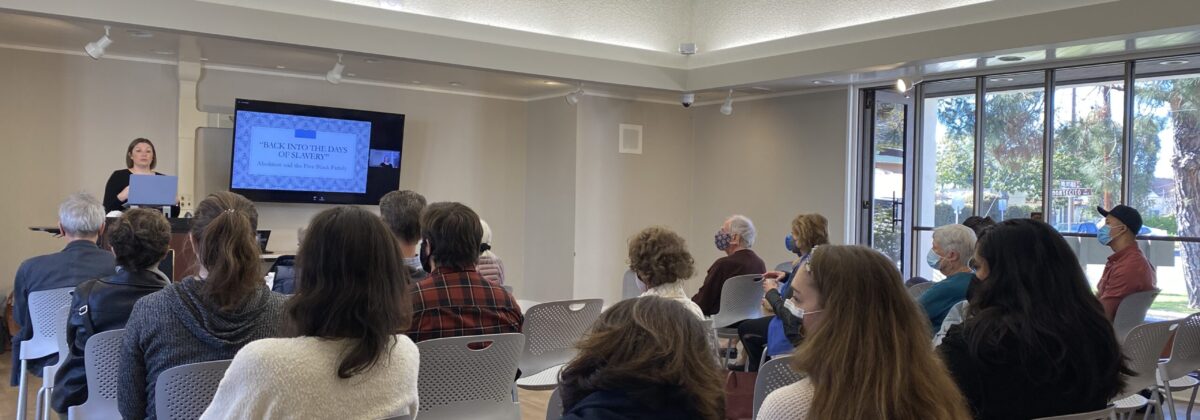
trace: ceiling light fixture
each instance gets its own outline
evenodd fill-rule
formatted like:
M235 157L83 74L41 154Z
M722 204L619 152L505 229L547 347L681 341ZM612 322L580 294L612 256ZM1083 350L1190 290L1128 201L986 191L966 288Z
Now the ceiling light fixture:
M1182 59L1174 59L1170 60L1166 60L1159 63L1160 65L1169 66L1188 64L1190 60Z
M152 38L153 34L149 32L135 29L130 29L126 31L128 35L133 38Z
M572 105L576 105L584 94L581 83L576 89L568 93L565 98L568 103Z
M449 85L453 87L458 87L462 86L462 83L455 81L451 81L453 82L449 82Z
M329 83L336 84L340 83L343 77L342 73L345 67L342 62L343 54L338 52L338 61L334 66L326 75L326 79Z
M813 79L812 84L817 85L823 85L835 83L833 81L829 80L814 80Z
M1025 57L1012 55L1004 55L1006 56L1001 56L997 57L997 60L1007 62L1014 62L1021 61L1025 59Z
M1014 78L1010 77L995 77L993 78L989 78L988 81L990 82L999 83L1010 82L1014 81Z
M907 93L913 89L919 84L923 82L923 79L915 80L909 78L898 78L895 85L897 91L901 93Z
M723 115L730 116L733 112L733 104L732 95L733 91L731 88L728 92L727 97L720 109L720 111Z
M366 58L363 60L365 63L372 64L378 63L381 61L380 60L373 58Z
M105 31L105 35L100 38L96 41L89 43L85 46L85 51L92 59L98 59L104 55L106 48L110 46L114 41L109 37L110 29L110 26L104 26Z
M276 65L275 68L278 69L286 69L287 67L283 65Z

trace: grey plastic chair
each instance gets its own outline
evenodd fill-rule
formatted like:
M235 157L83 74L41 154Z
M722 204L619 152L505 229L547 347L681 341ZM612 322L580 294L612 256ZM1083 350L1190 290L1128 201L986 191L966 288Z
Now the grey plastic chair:
M732 325L747 319L754 319L763 317L761 301L764 297L764 292L761 284L762 274L752 274L732 277L723 282L719 308L719 312L710 316L718 339L734 339L738 338L737 330ZM726 360L730 357L729 352L725 352Z
M416 417L422 420L455 419L490 419L519 420L521 416L513 379L516 375L522 350L525 344L525 336L517 333L432 339L417 343L420 353L419 377L418 381L419 411ZM491 343L482 348L472 343Z
M84 351L88 394L86 402L80 405L68 407L68 419L73 420L102 420L120 418L118 403L119 365L124 329L100 332L88 338Z
M1166 321L1139 325L1131 330L1122 345L1123 354L1128 358L1128 366L1136 375L1126 378L1126 386L1113 401L1116 415L1130 415L1138 409L1148 404L1152 404L1159 419L1163 419L1162 407L1158 400L1157 373L1160 355L1171 335L1178 326L1178 321ZM1148 388L1153 389L1150 400L1138 394Z
M1081 413L1058 416L1038 418L1033 420L1110 420L1116 418L1114 408L1110 406L1104 409L1085 413Z
M775 266L774 271L779 271L786 272L790 273L792 271L793 263L792 261L786 261L780 263Z
M559 420L563 415L564 408L561 399L560 390L556 387L552 393L547 403L547 409L546 420Z
M28 392L28 361L37 359L58 353L62 347L58 341L65 331L73 287L31 292L28 297L27 303L33 335L29 340L22 341L19 357L21 361L20 368L16 420L25 420ZM40 419L48 413L43 412L43 394L45 387L52 386L52 378L47 384L45 380L37 395L35 416ZM59 357L59 365L64 359Z
M57 372L65 363L69 348L66 333L70 312L70 305L66 304L53 313L53 327L60 329L55 338L57 346L57 352L59 356L55 364L44 366L42 376L43 380L37 395L36 412L40 420L51 420L51 399L54 382Z
M803 379L806 375L792 370L789 365L792 356L788 355L783 355L775 358L767 362L760 367L755 381L753 407L752 408L753 418L756 418L759 410L764 400L771 392L788 385L798 382Z
M1200 369L1200 313L1194 313L1180 321L1174 337L1170 357L1167 361L1159 364L1158 386L1165 392L1169 410L1173 418L1178 415L1172 393L1178 391L1192 390L1187 409L1185 418L1191 419L1197 393L1200 388L1200 381L1188 374Z
M577 352L575 345L599 317L603 307L603 299L581 299L549 302L536 305L526 311L522 331L526 338L524 348L519 364L522 376L515 382L519 388L534 390L549 390L558 386L558 374L564 364L570 361Z
M907 289L911 297L915 300L919 299L921 296L936 284L935 282L922 282L909 287Z
M1119 305L1113 321L1114 329L1117 335L1118 341L1123 341L1126 335L1135 327L1145 323L1146 315L1150 307L1160 291L1157 289L1153 289L1132 294L1124 298Z
M182 420L198 419L211 403L221 381L232 360L221 360L219 361L202 362L173 367L162 372L157 379L155 387L155 409L157 418L163 419Z
M635 273L631 270L626 270L626 271L623 277L622 286L622 299L628 299L640 296L641 292L640 288L638 286L638 279Z

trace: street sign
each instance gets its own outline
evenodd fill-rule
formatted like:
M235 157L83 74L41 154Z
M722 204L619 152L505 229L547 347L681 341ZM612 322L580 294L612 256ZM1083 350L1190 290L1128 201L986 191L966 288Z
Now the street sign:
M1093 188L1060 188L1058 189L1053 189L1051 194L1055 197L1072 197L1089 196L1093 194Z

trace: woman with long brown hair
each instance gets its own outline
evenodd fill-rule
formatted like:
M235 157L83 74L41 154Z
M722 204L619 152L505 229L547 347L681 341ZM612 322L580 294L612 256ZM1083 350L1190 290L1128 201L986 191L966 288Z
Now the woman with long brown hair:
M159 375L167 369L185 364L230 359L247 343L263 338L280 336L285 297L270 291L260 274L259 247L255 237L258 216L253 204L243 196L229 192L218 192L199 202L189 235L199 261L199 274L139 299L134 306L126 326L119 372L123 375L118 392L119 408L123 418L156 418L154 389Z
M579 353L562 371L560 383L565 419L610 418L698 419L715 420L724 416L724 399L721 373L707 339L707 326L678 302L655 296L646 296L622 301L605 311L586 336L578 343Z
M793 299L806 332L806 338L793 357L792 368L808 375L801 381L772 392L763 403L758 419L900 419L956 420L970 418L965 402L946 368L931 347L929 321L902 286L902 279L893 262L878 252L863 246L822 246L813 250L812 258L797 271Z

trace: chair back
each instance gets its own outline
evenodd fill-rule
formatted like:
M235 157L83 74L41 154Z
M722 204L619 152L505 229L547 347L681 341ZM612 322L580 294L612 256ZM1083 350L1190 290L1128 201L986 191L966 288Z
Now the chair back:
M753 409L752 407L753 418L757 418L757 414L765 398L772 392L782 387L798 382L806 376L802 373L792 370L789 365L792 356L788 355L784 355L770 360L761 366L758 372L755 383L754 390Z
M1179 321L1179 326L1176 330L1169 360L1162 364L1162 370L1165 376L1162 380L1169 381L1182 377L1192 372L1200 369L1200 313L1194 313Z
M555 387L547 403L547 407L546 420L558 420L564 415L563 410L564 410L559 389Z
M86 402L80 405L68 407L68 416L71 420L112 419L121 417L118 408L119 363L122 342L125 330L118 329L98 333L88 338L84 352L88 393Z
M155 385L155 409L157 418L163 419L182 420L198 419L212 402L221 381L232 360L220 360L182 365L165 370L159 375Z
M1104 409L1084 413L1080 413L1034 419L1035 420L1111 420L1116 419L1114 407L1111 406Z
M27 360L37 359L58 353L60 349L60 339L65 341L65 331L70 309L73 287L31 292L28 297L28 305L30 318L33 330L33 337L21 343L20 358Z
M622 299L628 299L637 297L642 293L638 285L638 279L635 272L627 269L623 276L622 287Z
M577 352L575 345L584 334L600 316L603 306L603 299L582 299L547 302L536 305L526 310L522 332L525 336L524 350L521 356L519 365L523 377L531 376L547 369L569 362Z
M918 299L933 286L937 283L931 282L921 282L913 285L907 288L907 290L912 298L916 301Z
M723 283L720 299L719 312L712 315L713 324L714 328L725 328L743 320L763 317L761 301L764 297L764 292L761 285L762 277L761 273L731 277Z
M516 397L514 383L522 350L525 344L525 336L518 333L509 333L433 339L417 343L420 353L420 360L418 384L419 412L415 417L425 420L438 419L493 419L520 420L520 407Z
M792 261L787 261L779 263L775 266L774 271L788 272L789 273L792 271L793 263Z
M1172 333L1179 326L1179 321L1174 320L1138 325L1131 330L1122 345L1123 354L1128 358L1127 365L1135 374L1126 379L1125 389L1114 399L1119 399L1156 385L1156 375L1160 355Z
M1146 315L1150 307L1161 290L1156 289L1144 291L1135 293L1127 296L1121 300L1114 318L1113 324L1117 337L1118 341L1123 341L1132 329L1137 326L1145 323Z

